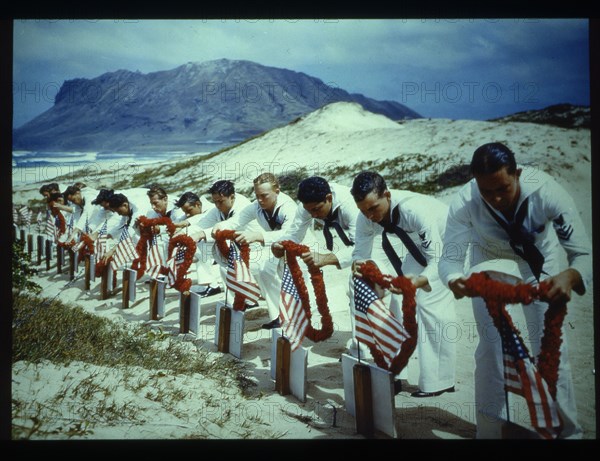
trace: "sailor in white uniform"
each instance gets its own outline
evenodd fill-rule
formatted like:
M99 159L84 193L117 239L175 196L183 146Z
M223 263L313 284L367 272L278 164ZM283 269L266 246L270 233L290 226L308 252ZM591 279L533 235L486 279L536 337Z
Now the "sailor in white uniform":
M592 283L592 251L590 242L572 198L549 176L538 169L524 169L517 166L514 153L502 143L490 143L480 146L474 153L470 167L475 178L462 187L451 204L446 228L444 254L439 264L440 277L459 298L470 295L463 283L469 268L488 261L502 259L515 261L519 271L515 275L525 282L535 284L541 279L552 284L547 301L537 301L523 308L533 356L538 357L545 316L549 304L569 301L573 292L582 295ZM477 438L501 438L501 424L507 419L504 387L501 343L498 337L493 340L484 340L484 334L495 328L482 298L472 298L472 304L480 339L475 354L475 400L477 408ZM582 438L582 431L578 421L566 338L563 331L557 389L557 400L564 426L560 438ZM566 252L567 262L560 262Z
M107 230L108 237L107 246L108 250L104 259L107 261L114 252L118 243L126 229L135 245L140 237L140 233L138 219L142 216L147 216L151 209L149 201L147 199L141 202L130 200L125 194L117 193L111 196L108 200L110 209L120 217L116 220L111 220L111 225Z
M198 293L202 297L213 296L223 291L219 284L220 279L217 268L213 265L214 260L210 248L205 239L192 235L191 237L196 243L196 251L194 257L194 261L196 268L196 283L204 288ZM176 222L175 226L180 229L175 232L174 236L181 235L190 235L191 229L198 228L207 217L212 209L207 200L192 192L188 191L181 195L175 205L185 213L184 218Z
M291 226L288 232L272 245L272 253L279 258L283 257L284 251L281 241L288 240L308 245L310 250L301 256L307 267L315 267L320 268L331 264L339 269L346 269L351 266L355 235L356 222L359 211L350 192L349 187L329 182L320 176L313 176L305 179L299 184L297 196L302 206L298 206ZM354 339L354 317L351 312L351 323L352 339L349 340L348 347L350 353L356 356L358 346ZM315 222L322 226L322 236L312 230ZM348 276L352 278L352 273L348 270ZM343 298L335 300L344 302ZM348 289L345 295L350 296Z
M279 328L279 305L281 285L281 275L278 269L280 261L272 255L270 248L272 244L288 231L296 212L297 204L291 197L280 191L279 183L276 177L270 173L263 173L253 180L256 200L229 219L220 223L213 228L213 232L218 229L232 229L237 231L235 241L240 244L251 244L250 270L254 277L266 302L271 322L262 325L264 329ZM259 230L248 226L256 222Z
M225 285L227 269L227 260L220 255L216 247L214 238L212 234L215 226L239 213L242 209L251 204L249 200L241 194L237 193L233 182L229 180L218 180L209 188L208 192L211 196L214 206L209 205L202 208L205 210L197 221L196 221L185 231L198 242L198 247L201 252L201 257L203 261L210 262L211 266L213 261L217 262L221 283ZM221 287L214 288L214 281L206 295L209 296L221 292ZM257 224L251 224L250 227L258 229ZM233 300L225 298L225 302L227 303ZM226 296L231 296L228 291Z
M376 236L381 236L381 242L389 263L380 268L383 274L408 276L417 289L416 294L418 331L417 354L419 361L419 390L412 393L412 397L434 397L446 392L454 392L456 360L456 343L448 338L447 329L455 325L455 301L452 293L439 279L437 265L440 256L448 207L436 198L408 191L389 190L383 178L377 173L365 171L355 177L351 192L361 213L357 219L355 244L353 253L354 271L360 271L361 262L372 259L373 243ZM397 318L402 319L401 296L393 294L390 301L390 310Z

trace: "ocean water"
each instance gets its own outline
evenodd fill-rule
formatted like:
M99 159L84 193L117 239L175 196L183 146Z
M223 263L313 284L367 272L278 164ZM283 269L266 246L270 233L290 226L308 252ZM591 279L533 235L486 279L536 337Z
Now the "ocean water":
M144 165L174 159L180 160L194 155L205 155L211 151L205 151L191 154L186 152L156 153L150 153L86 152L52 152L12 151L12 185L21 185L29 183L49 182L58 176L69 175L69 179L65 181L70 183L80 181L85 182L86 178L99 172L109 170L113 176L112 182L116 182L131 176L140 171Z

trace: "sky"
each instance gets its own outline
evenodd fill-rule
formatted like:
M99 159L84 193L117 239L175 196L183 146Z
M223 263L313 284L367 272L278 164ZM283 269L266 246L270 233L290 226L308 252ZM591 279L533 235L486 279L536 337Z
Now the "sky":
M223 58L249 60L260 64L303 72L332 86L375 99L396 101L414 110L424 117L483 120L560 103L590 105L589 26L586 18L420 19L295 19L128 20L31 20L15 19L13 23L13 128L18 127L50 108L59 89L65 80L94 77L121 69L147 73L172 69L188 62L200 62Z

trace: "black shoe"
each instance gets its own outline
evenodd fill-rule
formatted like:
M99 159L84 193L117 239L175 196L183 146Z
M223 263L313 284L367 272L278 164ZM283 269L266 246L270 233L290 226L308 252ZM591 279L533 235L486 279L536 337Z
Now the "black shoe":
M399 394L402 390L402 381L399 379L394 381L394 395L395 395Z
M261 328L269 330L274 328L278 328L281 326L279 318L277 318L273 320L266 324L263 324Z
M430 392L418 391L411 393L411 397L415 397L419 398L426 397L433 397L438 396L446 392L455 392L455 386L454 386L449 387L449 388L434 392Z
M245 308L246 310L254 308L259 306L260 305L256 302L252 303L247 302L245 306Z
M219 287L209 287L208 289L200 293L199 296L203 298L213 296L222 292L223 290Z

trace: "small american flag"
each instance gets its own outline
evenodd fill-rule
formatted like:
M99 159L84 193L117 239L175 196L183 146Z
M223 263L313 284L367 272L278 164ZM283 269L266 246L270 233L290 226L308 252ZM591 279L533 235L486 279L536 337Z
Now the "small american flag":
M130 262L137 257L137 252L132 239L129 233L128 226L125 226L122 231L121 235L114 254L111 260L111 266L114 272L115 271L124 265Z
M296 350L300 345L305 335L308 324L308 320L304 311L301 300L287 265L285 265L282 279L281 294L279 308L279 317L284 335L289 339L292 352Z
M241 256L237 248L236 243L232 241L230 247L226 277L225 281L227 288L231 289L234 293L238 293L244 296L249 302L257 302L260 296L260 290L257 283L252 275L248 266L242 261Z
M396 319L370 286L362 279L358 277L353 277L354 291L356 339L370 347L374 347L380 351L388 367L399 353L403 342L410 336L401 323Z
M107 251L107 242L108 238L107 231L107 221L105 221L103 225L99 231L95 246L95 261L101 261L104 257Z
M185 256L186 249L184 246L177 244L167 262L168 276L167 274L169 285L172 287L175 283L177 274L177 270L178 266L182 264L184 260ZM159 245L154 245L157 247Z
M19 215L18 211L14 206L13 208L13 222L14 224L18 224L19 219Z
M51 213L50 211L47 211L46 225L45 229L45 233L48 239L55 241L56 239L57 232L57 228L55 218Z
M547 384L540 374L531 358L523 341L517 332L511 327L511 323L508 318L509 314L503 310L501 321L501 335L503 355L505 390L523 396L527 403L532 425L543 438L552 439L557 437L562 429L562 423L555 400L551 395Z
M36 218L36 221L38 225L38 230L41 230L44 219L43 213L40 211L39 211Z
M32 211L26 206L22 206L18 211L19 214L21 218L21 224L25 226L29 227L31 223L31 219Z
M68 221L66 226L66 230L65 234L68 236L66 240L67 241L71 240L72 232L73 234L74 222L74 215L72 212L69 216Z
M161 269L164 264L160 246L158 243L156 235L154 234L151 240L148 241L147 260L147 272L150 277L156 279L160 274Z

